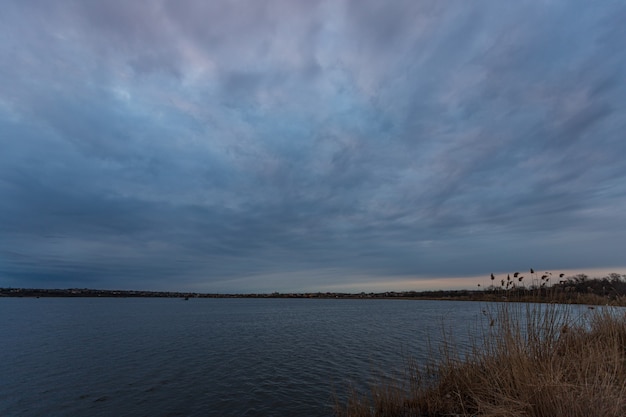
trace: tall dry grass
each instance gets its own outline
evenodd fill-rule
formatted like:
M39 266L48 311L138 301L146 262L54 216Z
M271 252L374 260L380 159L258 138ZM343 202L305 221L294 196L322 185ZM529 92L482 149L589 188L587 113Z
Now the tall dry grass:
M382 383L373 387L368 394L354 392L346 403L337 404L335 411L339 417L446 416L508 416L551 417L626 416L626 316L623 310L597 308L588 310L559 305L541 304L501 303L486 312L485 323L469 352L458 352L452 343L444 343L438 355L439 359L427 364L410 363L404 383Z

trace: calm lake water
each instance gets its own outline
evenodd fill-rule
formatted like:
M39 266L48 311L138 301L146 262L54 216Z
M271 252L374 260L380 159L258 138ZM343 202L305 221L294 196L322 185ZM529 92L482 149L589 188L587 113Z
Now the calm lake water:
M464 342L480 320L482 303L442 301L384 300L252 299L182 299L110 298L0 298L0 416L332 416L333 394L344 399L349 385L363 387L382 373L402 372L408 356L423 361L429 354L429 344L440 341L444 328Z

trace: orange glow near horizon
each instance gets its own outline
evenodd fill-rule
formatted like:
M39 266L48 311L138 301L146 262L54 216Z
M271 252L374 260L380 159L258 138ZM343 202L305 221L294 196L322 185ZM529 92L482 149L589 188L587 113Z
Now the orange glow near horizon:
M407 277L376 281L363 281L333 286L327 290L333 292L362 292L411 291L448 290L478 289L478 283L483 288L491 285L489 274L482 274L473 276L455 277L423 278ZM557 282L560 273L564 273L566 278L580 274L585 274L592 278L600 278L612 273L626 274L626 267L606 267L601 268L561 269L543 270L545 269L535 269L537 275L541 276L545 271L553 273L553 283ZM497 282L502 279L506 279L507 274L513 274L514 270L509 272L494 272ZM531 275L529 270L520 270L523 276L530 278Z

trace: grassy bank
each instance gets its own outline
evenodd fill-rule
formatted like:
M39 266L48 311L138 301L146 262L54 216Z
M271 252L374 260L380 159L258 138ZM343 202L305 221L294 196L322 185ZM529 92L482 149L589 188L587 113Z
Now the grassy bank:
M347 402L336 405L336 415L340 417L445 416L576 416L626 416L626 316L623 310L604 308L584 309L552 304L500 303L485 311L484 322L477 326L478 336L469 352L459 352L450 344L444 344L433 357L441 358L427 364L410 364L403 384L382 382L372 387L370 393L354 393Z

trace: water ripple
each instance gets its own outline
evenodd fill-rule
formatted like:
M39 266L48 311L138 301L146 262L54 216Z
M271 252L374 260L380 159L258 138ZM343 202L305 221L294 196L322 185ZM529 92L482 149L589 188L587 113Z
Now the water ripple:
M79 415L102 416L328 416L332 414L333 395L344 396L350 383L362 387L381 373L401 373L408 356L424 359L430 354L429 344L438 342L444 325L465 341L481 310L476 303L386 300L308 300L196 299L185 302L175 299L0 299L0 315L4 319L0 325L0 376L0 416L70 416Z

